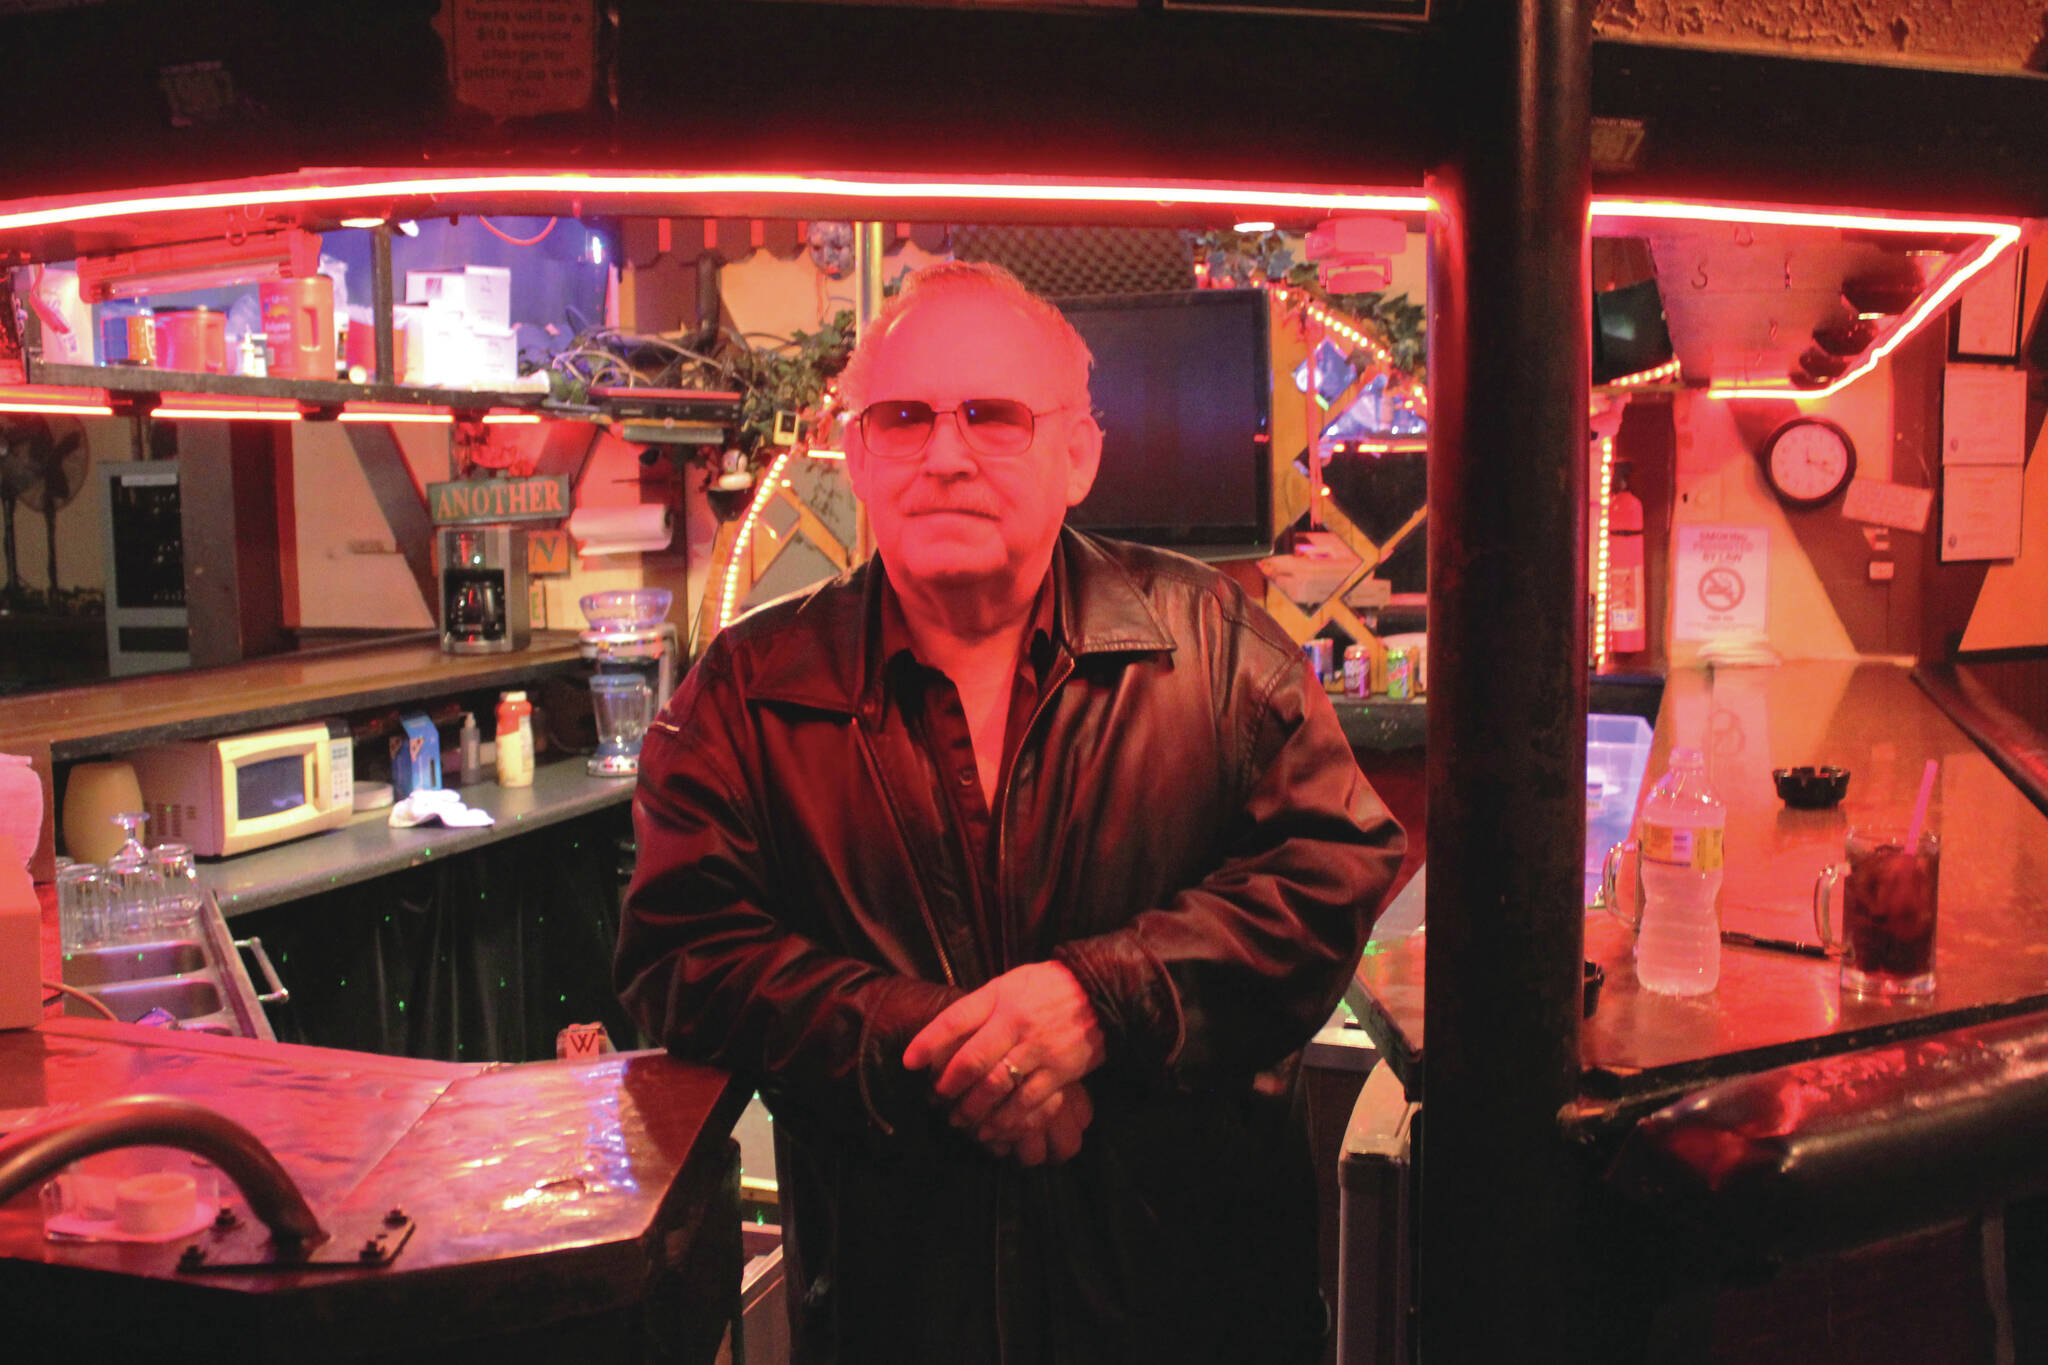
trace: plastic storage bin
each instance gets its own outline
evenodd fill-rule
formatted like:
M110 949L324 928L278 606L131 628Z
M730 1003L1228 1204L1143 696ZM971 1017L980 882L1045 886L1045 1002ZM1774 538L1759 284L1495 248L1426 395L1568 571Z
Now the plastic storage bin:
M1652 738L1650 723L1638 716L1589 714L1586 775L1587 827L1584 870L1584 903L1591 905L1598 891L1603 861L1610 847L1627 839L1640 794Z

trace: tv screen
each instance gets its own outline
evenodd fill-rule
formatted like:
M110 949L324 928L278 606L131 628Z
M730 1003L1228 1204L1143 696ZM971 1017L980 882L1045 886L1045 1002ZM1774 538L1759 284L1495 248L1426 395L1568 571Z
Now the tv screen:
M1592 376L1596 384L1652 369L1674 358L1658 284L1654 278L1628 286L1596 292L1593 297L1594 314Z
M1246 289L1082 298L1057 301L1094 353L1091 394L1105 435L1100 470L1090 495L1068 514L1070 524L1106 535L1180 549L1248 547L1269 541L1267 449L1271 396L1267 298L1263 290Z

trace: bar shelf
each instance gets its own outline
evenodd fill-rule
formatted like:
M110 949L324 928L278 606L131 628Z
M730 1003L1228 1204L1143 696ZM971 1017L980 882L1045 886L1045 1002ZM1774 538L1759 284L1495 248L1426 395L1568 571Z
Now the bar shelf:
M152 367L57 364L30 360L27 365L27 380L36 385L105 390L112 397L167 393L291 401L318 407L336 407L349 403L407 404L476 412L505 408L540 413L546 392L454 389L421 385L233 375L167 370Z

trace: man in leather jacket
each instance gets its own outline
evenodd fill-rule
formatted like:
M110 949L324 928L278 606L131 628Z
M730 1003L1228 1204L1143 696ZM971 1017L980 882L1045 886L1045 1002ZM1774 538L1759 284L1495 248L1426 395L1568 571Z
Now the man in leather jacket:
M868 512L879 554L847 576L756 612L717 635L646 738L634 811L639 849L615 970L623 998L651 1038L754 1082L775 1116L796 1358L804 1362L1286 1362L1318 1359L1326 1321L1316 1284L1315 1186L1293 1080L1299 1050L1334 1008L1400 859L1404 837L1362 777L1302 650L1227 577L1190 560L1062 528L1093 480L1102 438L1088 407L1086 347L1056 311L991 266L941 265L916 278L865 332L847 373L849 475Z

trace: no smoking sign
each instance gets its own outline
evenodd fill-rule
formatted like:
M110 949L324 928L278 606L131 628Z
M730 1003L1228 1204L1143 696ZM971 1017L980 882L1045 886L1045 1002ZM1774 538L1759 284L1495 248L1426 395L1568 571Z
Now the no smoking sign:
M1705 640L1726 636L1762 636L1767 628L1768 531L1762 527L1683 525L1675 528L1673 615L1673 638L1684 640Z

